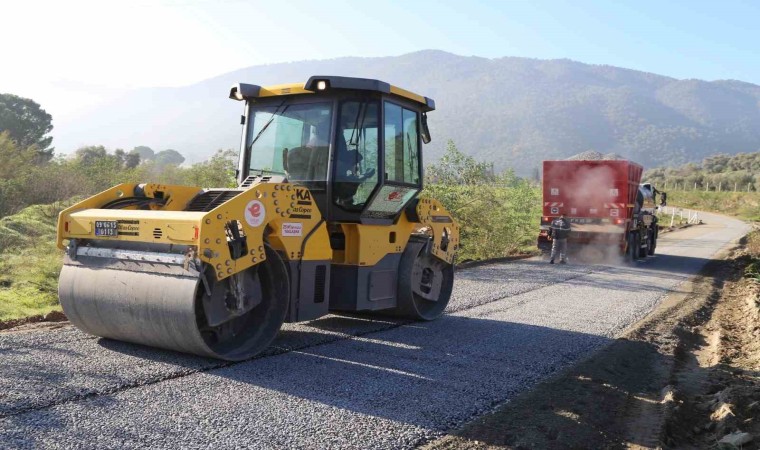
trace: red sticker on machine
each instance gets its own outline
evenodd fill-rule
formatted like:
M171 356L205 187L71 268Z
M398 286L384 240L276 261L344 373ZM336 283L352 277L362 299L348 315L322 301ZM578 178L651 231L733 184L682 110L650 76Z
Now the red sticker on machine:
M387 200L390 201L398 202L402 201L403 197L402 193L398 191L393 191L388 194Z
M256 200L252 200L246 205L244 213L246 221L249 225L253 227L257 227L261 225L264 221L266 213L264 205L260 201Z

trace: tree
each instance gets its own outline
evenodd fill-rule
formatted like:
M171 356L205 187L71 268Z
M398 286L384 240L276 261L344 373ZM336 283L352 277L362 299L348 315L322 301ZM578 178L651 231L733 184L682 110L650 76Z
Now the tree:
M136 167L140 164L140 155L135 152L130 152L124 156L124 167L127 169L132 169Z
M12 139L17 143L18 147L25 149L36 145L36 150L38 162L48 162L52 157L54 148L50 147L52 136L45 136L53 129L52 122L52 116L42 109L39 104L30 99L23 98L10 94L0 94L0 132L7 131Z
M0 181L5 180L11 180L19 178L31 168L30 160L33 160L37 155L36 147L22 147L13 139L8 131L2 131L0 134L0 160L3 164L0 164Z
M20 147L14 139L12 139L8 131L2 131L0 135L0 217L16 211L25 205L28 193L25 188L32 177L30 176L32 169L36 167L29 162L37 157L36 146Z
M125 162L126 155L125 151L122 149L116 149L114 152L114 156L122 166Z
M184 162L185 158L178 152L172 149L168 149L159 152L155 154L154 160L158 166L174 165L178 166Z
M236 186L235 173L235 166L238 153L234 150L229 149L227 150L219 150L209 159L201 163L196 163L186 170L186 180L189 185L205 187L232 187Z
M493 164L484 162L478 162L474 158L463 153L458 149L453 141L449 140L447 144L446 152L439 162L428 167L427 171L427 175L430 181L443 184L477 184L491 182L495 180Z
M75 154L77 159L84 165L92 165L96 163L100 160L105 159L109 157L108 153L104 146L86 146L88 147L83 147L77 150Z
M141 161L153 160L155 156L155 152L150 147L144 146L137 146L129 153L135 153L139 155Z

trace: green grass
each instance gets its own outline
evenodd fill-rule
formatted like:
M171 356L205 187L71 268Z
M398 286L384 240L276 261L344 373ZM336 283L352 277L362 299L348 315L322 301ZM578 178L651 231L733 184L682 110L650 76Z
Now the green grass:
M57 280L62 262L62 253L55 245L55 226L58 212L66 206L57 202L50 205L36 205L25 208L17 214L0 219L0 321L6 321L35 315L44 314L60 309L57 294Z
M750 221L760 221L760 192L715 192L693 191L672 191L668 193L668 203L679 207L718 213L735 217Z
M750 261L746 268L744 273L746 278L752 278L760 282L760 230L753 230L747 237L747 242L746 247L749 253Z

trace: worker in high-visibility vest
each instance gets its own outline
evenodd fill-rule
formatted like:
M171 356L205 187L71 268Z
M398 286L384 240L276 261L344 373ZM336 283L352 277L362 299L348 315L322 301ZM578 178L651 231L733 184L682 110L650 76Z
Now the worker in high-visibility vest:
M549 230L549 235L552 240L552 246L550 260L550 264L555 264L555 256L559 255L561 265L567 262L566 254L567 252L567 239L571 231L570 221L565 218L564 213L560 217L552 221Z

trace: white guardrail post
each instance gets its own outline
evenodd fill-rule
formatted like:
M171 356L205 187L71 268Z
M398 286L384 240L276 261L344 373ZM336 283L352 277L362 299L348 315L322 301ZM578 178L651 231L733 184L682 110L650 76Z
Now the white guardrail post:
M663 216L671 215L670 226L672 228L675 224L675 218L678 214L680 220L682 221L685 219L686 223L692 224L696 224L700 223L699 215L699 211L680 208L670 207L662 207L660 210Z

